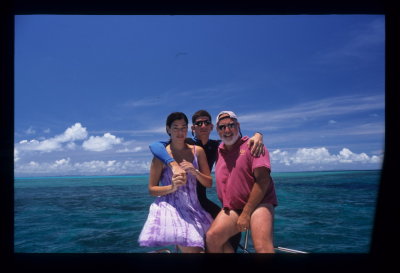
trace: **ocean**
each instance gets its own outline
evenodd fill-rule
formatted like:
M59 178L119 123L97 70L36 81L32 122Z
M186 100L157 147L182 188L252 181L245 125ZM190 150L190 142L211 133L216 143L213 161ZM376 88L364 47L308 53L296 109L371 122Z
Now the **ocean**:
M14 183L15 194L14 207L15 214L14 233L14 253L145 253L156 249L140 247L137 241L142 227L147 217L149 207L154 198L147 193L148 175L136 175L132 176L104 176L15 178ZM275 245L312 253L369 253L381 171L376 170L366 171L299 172L293 173L271 173L275 182L279 205L275 211L274 238ZM209 198L220 205L214 186L206 191ZM252 250L251 235L248 248ZM174 250L170 245L169 249Z

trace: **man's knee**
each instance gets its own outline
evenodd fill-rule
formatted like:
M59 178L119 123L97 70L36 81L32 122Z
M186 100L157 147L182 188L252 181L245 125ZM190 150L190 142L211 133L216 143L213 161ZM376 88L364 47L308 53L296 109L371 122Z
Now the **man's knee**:
M258 253L274 253L274 247L273 240L272 236L263 236L259 237L257 236L252 236L254 248L257 254Z
M220 237L221 237L219 232L217 230L213 229L209 229L206 234L206 241L207 245L211 246L214 245L218 245Z

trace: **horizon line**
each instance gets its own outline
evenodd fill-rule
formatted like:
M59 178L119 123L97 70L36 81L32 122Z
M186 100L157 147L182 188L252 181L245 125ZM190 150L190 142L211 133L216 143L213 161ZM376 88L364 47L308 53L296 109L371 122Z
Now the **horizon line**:
M148 173L140 173L136 174L119 174L111 175L113 174L105 175L83 175L85 174L79 175L62 175L56 176L58 175L42 176L14 176L14 179L39 179L62 178L90 178L113 177L130 177L147 176L150 174ZM378 169L348 169L326 170L315 170L293 171L279 171L271 173L274 174L297 173L305 173L316 172L314 173L323 172L349 172L372 171L382 171L382 168ZM215 175L215 171L210 173Z

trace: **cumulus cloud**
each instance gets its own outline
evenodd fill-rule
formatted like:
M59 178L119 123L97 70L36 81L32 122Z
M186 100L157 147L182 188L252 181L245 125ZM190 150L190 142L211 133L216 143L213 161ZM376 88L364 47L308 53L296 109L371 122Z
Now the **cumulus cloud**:
M122 138L118 138L115 136L110 134L110 133L106 133L102 136L92 136L87 140L83 142L82 147L86 150L99 152L111 149L114 145L119 144L122 142Z
M120 153L133 153L138 152L143 150L143 148L141 147L137 147L130 149L127 147L123 148L125 149L120 149L115 152Z
M87 129L78 122L69 127L61 134L48 138L39 138L30 140L24 139L14 144L14 162L20 164L25 164L30 161L33 165L39 159L37 153L52 153L51 159L54 159L59 153L63 153L62 157L69 157L73 158L74 154L82 155L82 151L88 151L103 152L111 149L116 145L120 144L127 148L129 144L129 150L114 151L117 152L138 152L143 148L136 144L136 147L130 144L133 142L123 143L123 139L109 133L108 132L101 136L89 136ZM48 168L53 169L64 161L60 161L55 165L47 165ZM40 154L40 162L43 162L44 157ZM64 163L63 166L67 166Z
M270 154L272 161L278 163L286 165L284 166L299 165L311 165L344 164L351 164L355 163L368 164L376 164L382 162L382 156L369 156L365 153L359 153L361 154L353 153L349 148L344 148L337 154L331 154L327 148L323 147L317 148L302 148L298 149L294 152L282 151L279 149L272 151Z
M54 166L65 166L69 164L70 160L70 158L66 158L68 159L64 159L56 160L54 164L56 165Z
M31 175L114 175L131 174L148 173L151 164L147 161L131 160L120 161L114 160L96 160L80 162L74 162L69 158L63 158L50 162L41 162L31 161L25 164L20 164L16 167L15 172L18 176Z
M86 138L88 134L86 128L82 127L81 123L75 123L74 125L66 129L64 133L51 138L40 141L35 139L29 140L23 140L19 142L16 146L19 151L30 151L51 152L57 150L62 150L64 143L72 142L77 140L81 140Z
M56 140L60 142L68 142L70 141L81 140L86 138L88 134L86 128L82 127L83 126L79 123L76 123L76 124L66 129L66 131L62 134L58 136L55 137Z

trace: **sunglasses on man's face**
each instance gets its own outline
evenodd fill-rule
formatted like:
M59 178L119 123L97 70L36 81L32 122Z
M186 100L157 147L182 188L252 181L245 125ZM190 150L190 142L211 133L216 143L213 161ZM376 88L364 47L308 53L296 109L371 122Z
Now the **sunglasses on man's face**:
M200 127L204 124L206 126L210 125L211 123L211 121L207 120L203 121L199 121L195 122L195 125Z
M219 124L218 129L222 131L226 129L228 127L230 129L236 128L237 124L235 123L231 123L224 125L220 125Z

